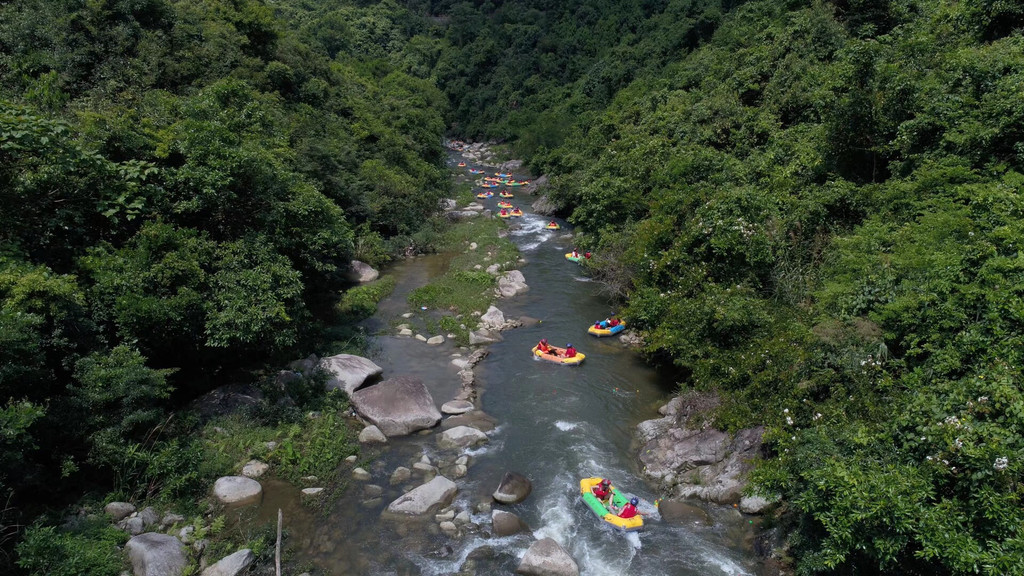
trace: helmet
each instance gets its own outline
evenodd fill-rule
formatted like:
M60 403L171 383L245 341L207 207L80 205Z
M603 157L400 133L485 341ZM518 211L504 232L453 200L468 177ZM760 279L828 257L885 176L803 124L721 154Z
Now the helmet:
M545 344L547 343L547 339L546 338L542 338L540 342Z
M636 507L639 503L639 499L636 497L632 497L629 503Z
M568 347L572 347L572 345L573 344L569 343L565 346L568 348Z
M600 483L602 485L606 486L610 485L610 481L607 479L602 479Z

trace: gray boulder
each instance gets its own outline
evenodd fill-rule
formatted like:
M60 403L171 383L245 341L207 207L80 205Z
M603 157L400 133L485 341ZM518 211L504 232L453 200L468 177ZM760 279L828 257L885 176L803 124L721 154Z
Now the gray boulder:
M237 576L245 572L248 568L255 560L255 555L250 549L242 549L224 558L203 570L202 576Z
M133 504L125 502L111 502L104 507L104 511L110 516L115 523L127 517L137 510Z
M466 413L449 417L442 421L441 428L445 430L461 426L468 426L486 433L494 430L497 426L497 420L493 417L480 410L474 410Z
M352 405L364 418L376 426L388 437L402 436L435 426L441 419L441 415L434 403L433 398L421 380L410 377L396 377L351 394Z
M409 480L411 476L411 470L406 467L401 466L396 468L392 474L389 481L391 485L400 484Z
M358 439L360 443L387 443L387 438L376 425L368 425L359 434Z
M493 494L493 498L497 501L506 504L515 504L523 501L532 492L532 484L529 479L518 473L509 471L505 473L498 487Z
M367 264L357 260L353 260L350 265L348 277L350 281L362 283L376 280L379 276L379 272Z
M142 519L144 527L148 528L157 524L160 519L160 515L153 507L147 507L139 513L139 517Z
M180 576L187 565L187 559L184 546L175 536L157 533L146 533L132 537L125 546L135 576Z
M664 500L659 503L658 511L663 521L676 524L689 524L712 525L713 521L706 511L691 503L677 500Z
M473 403L465 400L452 400L442 405L441 410L442 413L450 415L456 415L466 413L472 411L475 407Z
M122 520L117 525L118 528L133 536L141 534L145 531L145 525L143 519L137 515Z
M204 418L208 418L230 414L242 409L259 405L264 401L264 394L253 385L245 384L232 384L221 386L201 396L192 403L193 408Z
M242 469L242 475L251 478L259 478L269 469L269 465L258 460L251 460L245 464Z
M470 345L474 345L489 344L502 341L503 339L499 333L484 329L469 332L469 341Z
M556 541L550 538L535 541L526 552L517 568L515 573L531 576L579 576L579 568L573 559Z
M504 315L501 310L492 305L488 309L486 313L481 316L480 320L482 327L488 330L499 331L503 329L506 321Z
M495 537L503 537L518 533L527 530L527 528L520 518L514 514L503 510L492 510L492 531Z
M391 514L420 516L430 513L436 509L450 504L458 490L457 485L444 476L437 476L428 482L417 487L390 503L386 510Z
M381 367L368 359L358 356L347 354L341 354L324 358L320 362L320 366L329 376L324 388L328 390L341 388L350 396L367 382L367 380L380 375L383 371Z
M220 478L215 482L214 489L214 494L219 501L224 504L246 504L258 501L262 496L262 487L258 481L242 476L229 476Z
M746 514L761 514L772 505L775 501L759 496L745 496L740 499L739 506L740 511Z
M466 426L459 426L444 431L438 438L437 442L441 449L459 449L486 443L488 440L486 434L477 429Z
M513 270L507 272L498 278L498 287L495 292L501 297L506 298L513 297L528 290L525 278L521 272L517 270Z

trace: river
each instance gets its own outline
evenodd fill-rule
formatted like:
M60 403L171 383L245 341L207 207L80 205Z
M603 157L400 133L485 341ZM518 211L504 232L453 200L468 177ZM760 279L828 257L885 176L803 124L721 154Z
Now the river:
M453 456L439 453L433 434L393 439L368 467L384 495L366 506L356 484L349 492L355 494L332 506L326 515L315 514L300 505L297 489L278 484L267 487L265 500L257 513L260 520L275 518L277 508L284 508L294 563L338 574L407 575L476 574L514 574L519 559L535 538L553 537L573 556L584 575L759 575L762 569L752 550L753 530L750 520L731 508L697 503L704 521L674 525L651 518L642 532L623 535L600 523L579 499L580 477L608 476L617 486L644 499L641 509L657 513L651 504L659 497L640 477L631 438L638 422L658 417L657 408L668 400L675 386L620 343L617 337L597 339L585 333L588 325L615 312L578 265L565 260L564 254L573 248L570 230L550 231L543 229L549 219L529 213L511 222L510 236L526 261L520 268L531 288L526 294L496 303L508 317L529 316L541 322L505 332L504 341L490 345L490 353L476 368L480 408L499 422L485 446L470 450L469 474L460 480L454 508L474 512L480 503L488 502L505 470L518 471L532 480L533 493L522 503L504 508L518 515L533 531L504 538L489 538L490 513L474 513L471 520L483 529L455 541L440 533L434 520L408 523L382 519L380 513L402 490L387 480L396 466L409 466L425 454L434 461ZM368 324L375 332L369 356L385 369L385 377L410 373L426 382L438 406L454 397L460 388L450 354L462 352L450 342L435 348L414 339L394 336L393 324L410 309L406 297L410 291L445 271L449 257L433 255L406 260L386 271L397 279L397 287ZM587 358L580 367L568 367L533 359L530 349L543 336L558 347L572 342ZM513 202L527 208L529 199L521 191ZM461 157L453 153L450 159L454 170ZM483 202L493 209L498 197Z

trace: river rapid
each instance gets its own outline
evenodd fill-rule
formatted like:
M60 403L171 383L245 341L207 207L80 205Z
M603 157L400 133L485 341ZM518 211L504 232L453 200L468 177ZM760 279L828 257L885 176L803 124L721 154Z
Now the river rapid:
M653 504L659 496L642 480L632 444L636 424L659 416L656 409L670 398L675 385L613 337L597 339L586 333L587 326L616 312L579 266L563 258L573 248L571 232L562 220L562 231L545 230L549 218L528 213L530 198L519 190L511 201L527 211L524 217L509 221L509 235L526 261L519 266L530 288L525 294L495 303L509 318L530 317L540 321L503 333L504 341L489 346L490 354L475 368L479 396L478 407L498 421L486 445L463 452L471 457L467 476L459 479L454 509L469 511L480 529L455 540L441 533L432 515L423 521L398 521L381 517L384 507L402 493L402 485L390 486L388 480L396 466L410 466L425 454L434 462L451 460L460 454L440 453L434 432L389 440L387 447L370 452L372 483L384 487L381 497L367 501L354 480L344 498L321 514L301 506L298 489L282 483L265 485L265 498L252 521L276 520L277 508L283 508L293 564L332 574L409 575L474 574L511 574L533 540L551 536L572 555L584 575L760 575L762 568L753 551L754 525L733 508L697 503L697 521L681 524L661 521ZM410 374L425 381L438 407L454 397L461 388L451 354L469 355L449 341L439 347L393 334L402 314L412 311L406 300L408 292L447 270L449 255L431 255L402 261L385 272L397 278L397 287L366 326L375 334L369 356L384 369L384 377ZM618 534L595 517L578 497L580 477L607 476L621 489L644 499L640 509L653 514L641 533ZM516 513L532 531L502 538L489 537L490 513L477 511L481 503L493 503L491 496L505 471L519 472L532 480L533 492L522 504L493 506ZM530 348L545 336L554 345L572 344L587 356L581 366L571 367L533 359ZM494 169L473 164L454 151L449 160L459 178L466 178L460 160L493 173ZM496 212L497 196L481 202Z

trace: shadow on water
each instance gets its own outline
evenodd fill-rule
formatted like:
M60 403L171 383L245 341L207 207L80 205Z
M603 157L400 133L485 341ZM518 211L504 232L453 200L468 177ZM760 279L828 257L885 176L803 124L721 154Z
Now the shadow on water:
M490 355L476 367L481 408L500 422L485 446L462 453L470 455L469 475L460 479L454 509L474 511L479 503L492 503L491 495L506 470L518 471L531 479L534 492L521 504L506 507L529 525L533 533L501 538L489 537L490 515L474 513L467 534L457 541L442 534L432 516L422 521L392 521L380 515L388 503L424 480L421 475L392 487L388 481L396 466L410 466L426 454L444 475L461 453L439 451L435 432L391 440L369 467L373 484L383 487L383 495L366 503L357 481L327 515L314 514L301 506L297 487L271 484L258 516L276 519L276 508L284 509L294 557L335 574L513 574L520 558L534 538L552 537L564 546L578 563L582 574L605 575L759 575L759 564L752 550L753 531L747 520L731 508L699 504L710 521L691 524L669 524L653 518L643 532L623 535L603 526L581 502L578 489L580 477L607 476L623 489L642 498L650 512L657 495L641 478L631 446L634 428L642 420L659 417L656 410L674 392L674 384L613 338L596 339L585 332L590 324L615 312L577 265L563 258L573 247L570 232L544 230L549 219L529 214L511 223L510 235L527 261L521 268L531 289L526 294L497 304L507 316L536 318L540 322L503 333L506 339L490 347ZM406 299L408 292L447 270L450 257L437 255L400 262L389 271L397 280L396 290L379 307L378 315L367 324L374 335L372 358L385 369L384 378L409 373L425 381L439 407L459 391L458 371L450 362L452 353L468 353L447 342L438 347L393 335L404 314L411 311ZM573 344L588 357L579 368L535 360L529 349L545 336L555 345ZM498 197L483 202L494 209Z

